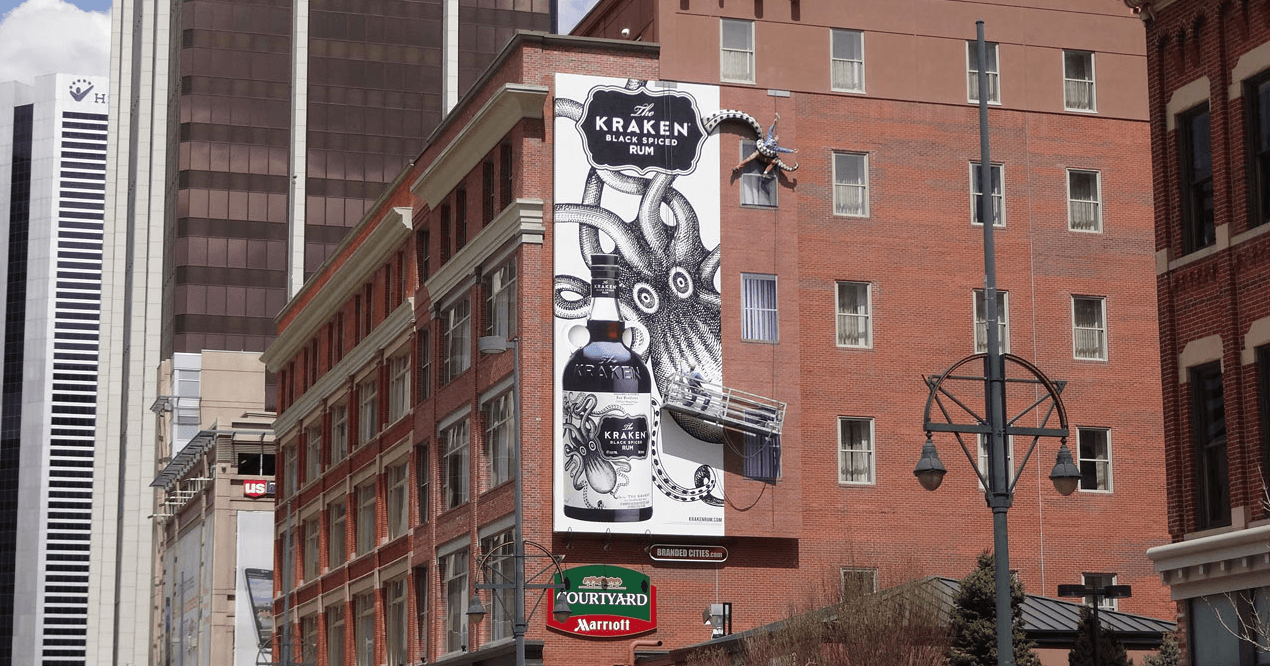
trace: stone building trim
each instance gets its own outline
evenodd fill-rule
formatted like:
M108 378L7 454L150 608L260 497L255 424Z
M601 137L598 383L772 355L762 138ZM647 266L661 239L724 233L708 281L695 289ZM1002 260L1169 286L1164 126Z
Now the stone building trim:
M1190 383L1189 372L1191 368L1213 361L1222 362L1224 372L1223 350L1222 341L1219 333L1188 342L1179 355L1178 363L1179 373L1179 385Z

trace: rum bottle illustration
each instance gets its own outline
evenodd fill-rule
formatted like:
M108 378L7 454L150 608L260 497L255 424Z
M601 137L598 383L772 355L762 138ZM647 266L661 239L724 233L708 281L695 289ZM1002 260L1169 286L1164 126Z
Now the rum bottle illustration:
M651 375L642 358L623 341L624 324L618 306L618 256L611 254L592 254L591 313L587 322L588 344L577 350L566 364L562 378L563 402L564 515L581 520L604 522L628 522L648 520L652 515L652 427Z

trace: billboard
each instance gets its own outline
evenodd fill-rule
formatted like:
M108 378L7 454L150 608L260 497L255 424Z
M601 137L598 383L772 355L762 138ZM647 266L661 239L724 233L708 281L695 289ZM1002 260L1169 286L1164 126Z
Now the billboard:
M720 171L717 126L730 112L720 112L717 86L647 82L557 73L554 106L554 478L554 527L556 531L712 535L724 535L722 429L715 423L663 408L665 387L685 380L689 373L711 384L722 384L720 325Z
M254 666L272 661L271 642L273 631L273 565L274 523L272 511L241 511L237 512L237 532L234 639L234 666Z

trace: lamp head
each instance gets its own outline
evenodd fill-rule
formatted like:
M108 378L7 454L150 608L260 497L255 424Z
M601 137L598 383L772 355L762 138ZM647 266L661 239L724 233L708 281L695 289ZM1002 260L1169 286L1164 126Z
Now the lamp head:
M466 613L470 621L478 623L482 621L487 611L483 605L478 595L474 593L469 602L469 607Z
M927 439L922 448L922 454L913 473L918 479L923 488L929 491L934 491L940 486L947 470L940 459L930 434L927 432Z
M1069 496L1078 486L1082 476L1079 468L1074 463L1071 453L1064 439L1056 456L1056 463L1051 471L1050 478L1056 490L1063 496Z
M552 611L553 617L557 622L562 624L568 621L572 613L564 592L559 592L555 598Z
M499 354L504 352L511 348L513 343L504 336L500 335L491 335L478 338L478 349L481 354Z

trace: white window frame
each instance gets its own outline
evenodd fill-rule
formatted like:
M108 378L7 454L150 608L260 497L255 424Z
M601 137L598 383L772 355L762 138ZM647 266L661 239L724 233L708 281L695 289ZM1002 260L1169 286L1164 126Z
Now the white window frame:
M470 418L465 417L439 431L437 441L441 451L440 461L441 465L441 488L442 496L441 511L446 511L466 503L470 498Z
M869 153L842 151L834 151L832 161L833 183L833 212L835 216L862 218L870 218L869 165ZM839 158L858 158L862 161L860 173L863 177L863 182L857 183L839 182ZM847 212L845 194L850 190L859 190L860 212Z
M317 649L318 617L316 613L305 616L300 619L300 637L301 641L300 652L302 663L316 664L317 660Z
M720 82L754 84L756 80L756 67L755 48L754 21L737 19L720 18ZM748 25L749 31L748 48L729 48L724 46L724 26L729 23ZM728 54L733 54L730 59L740 62L744 58L749 77L730 77L726 62L729 58Z
M876 483L876 451L875 420L871 417L854 417L840 416L837 423L838 481L839 485L872 485ZM852 447L848 448L844 438L844 426L848 423L867 423L867 439L861 448ZM848 456L856 457L862 455L867 463L866 479L849 478L847 472L848 468L847 461ZM856 465L849 466L854 470Z
M972 295L974 353L987 353L986 300L986 293L984 289L975 288ZM1010 353L1009 308L1009 290L998 290L998 329L1001 353ZM984 316L980 317L980 306L982 302Z
M442 318L444 359L443 360L442 384L447 384L468 369L471 364L471 304L470 297L465 295L444 310Z
M1068 168L1066 171L1067 177L1066 181L1067 191L1069 230L1082 233L1102 233L1102 201L1101 172L1097 170ZM1095 191L1093 200L1074 198L1072 184L1073 176L1078 175L1093 175ZM1078 226L1075 215L1078 206L1089 206L1093 206L1093 221L1091 227L1085 228Z
M328 568L332 569L343 564L347 561L347 496L343 496L327 505L328 515L328 541L327 545L328 557Z
M513 393L510 389L484 402L482 412L484 424L484 452L486 471L486 488L490 489L513 479L516 473L516 448L513 439L515 426L514 417Z
M445 620L444 627L446 631L445 646L447 653L457 652L465 647L467 642L467 619L466 615L468 595L468 548L462 548L458 550L438 557L442 591L445 596Z
M1091 427L1077 427L1077 464L1082 473L1082 479L1078 489L1083 492L1098 493L1114 493L1114 470L1112 452L1112 442L1109 428ZM1103 453L1106 457L1098 457L1095 450L1095 457L1085 457L1084 449L1081 445L1084 433L1099 433L1102 438ZM1102 468L1103 488L1086 488L1084 484L1085 468L1087 463L1093 467L1095 483L1098 478L1098 468Z
M867 349L873 347L872 324L871 283L856 281L836 281L834 289L836 330L835 340L838 347ZM864 295L864 312L844 312L843 293L843 287L853 287L859 291L862 287ZM843 336L851 330L850 324L853 319L857 321L856 330L863 330L863 342L858 344L850 342L848 337Z
M991 471L988 466L988 453L987 448L988 436L981 432L977 437L976 464L980 474L986 479L990 479ZM1008 435L1007 440L1007 460L1008 482L1013 483L1016 474L1015 463L1014 435ZM986 488L981 480L978 485L981 490Z
M346 611L343 601L325 608L325 616L327 640L327 666L345 666L345 619Z
M410 370L410 355L408 351L392 357L389 361L390 376L389 383L389 423L394 423L409 414L411 404L410 395L411 391Z
M742 273L741 279L742 311L742 341L779 344L779 285L777 276L769 274ZM750 292L750 284L768 283L772 285L770 292L773 298L770 306L762 301L762 294Z
M492 581L506 583L514 581L515 567L514 549L504 545L512 543L513 530L508 529L484 537L480 540L482 557L497 550L499 554L489 559L487 565ZM489 613L491 618L489 641L512 637L514 590L508 588L491 590Z
M1105 297L1072 295L1073 356L1076 360L1106 361L1108 357L1107 312ZM1099 305L1100 325L1092 327L1078 325L1077 318L1077 301L1096 301ZM1078 341L1082 334L1088 335L1092 334L1098 337L1100 353L1096 356L1082 355L1080 351L1081 347Z
M1000 163L991 163L994 180L1000 187L1000 192L993 191L991 195L993 202L994 228L1004 228L1006 224L1005 186L1004 165ZM971 221L973 226L982 226L982 221L978 220L979 210L977 198L981 193L976 188L976 179L979 175L979 161L971 161L970 166L969 183L971 210Z
M290 496L294 494L298 491L298 459L299 449L298 442L293 442L293 444L284 448L284 483L283 496Z
M1064 88L1063 94L1064 100L1064 109L1068 111L1086 113L1097 113L1096 73L1094 53L1089 51L1065 50L1062 53L1062 61ZM1084 56L1088 58L1089 79L1082 79L1072 77L1067 67L1069 56ZM1089 103L1087 107L1071 104L1072 94L1083 88L1087 88L1088 92Z
M356 502L355 543L356 553L358 557L362 556L374 550L376 546L376 482L372 480L355 488L355 498Z
M767 165L763 160L757 159L744 165L739 175L740 183L740 205L744 207L767 208L777 208L779 204L779 169L774 167L770 178L763 173ZM756 140L742 139L739 144L741 161L747 159L756 149Z
M403 459L396 463L385 468L385 476L387 488L387 529L389 541L406 534L409 528L409 482L409 459Z
M358 446L365 446L378 435L380 427L378 420L378 373L374 372L368 380L357 385L359 412L359 433Z
M831 90L838 92L865 93L865 85L864 32L856 30L832 28L830 32L830 53L831 57L830 70L830 78ZM853 35L858 39L860 59L856 59L845 57L840 57L835 52L835 38L839 33ZM836 85L838 79L836 75L840 72L844 74L849 72L855 75L847 78L855 78L859 85L853 87Z
M995 99L991 94L988 100L988 105L1000 105L1002 95L1000 77L1000 53L999 44L995 42L986 42L987 54L987 74L989 90L995 93ZM968 40L966 52L967 72L967 102L977 104L979 100L977 95L978 79L977 46L977 40ZM996 69L992 69L992 62L995 58L996 62Z
M1102 573L1086 572L1081 575L1082 581L1082 585L1093 587L1105 587L1116 584L1119 575L1112 573ZM1118 611L1118 598L1100 598L1099 610ZM1092 607L1093 603L1093 597L1084 597L1083 600L1084 605Z
M871 594L878 591L878 572L877 568L869 567L854 567L844 566L840 568L840 587L844 598L848 598L847 596L848 592L862 594ZM859 590L849 590L847 580L849 576L857 576L861 579L868 579L869 582L861 586Z
M500 335L509 340L515 338L517 333L517 309L518 301L517 294L518 280L516 258L512 258L485 274L484 278L485 304L485 335Z
M354 646L355 666L376 666L374 657L375 651L375 592L373 590L353 596L354 615Z
M321 458L323 441L321 423L318 421L306 429L305 472L305 485L317 480L322 475L322 462Z
M348 441L348 408L346 404L340 404L331 408L331 464L333 465L346 458L349 452Z
M304 521L303 526L304 531L303 572L303 578L307 581L316 580L320 574L320 517L315 517Z
M387 662L388 666L406 666L410 663L408 651L409 619L407 589L405 577L403 576L385 583L385 641Z

